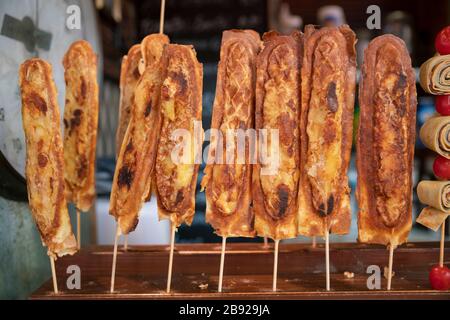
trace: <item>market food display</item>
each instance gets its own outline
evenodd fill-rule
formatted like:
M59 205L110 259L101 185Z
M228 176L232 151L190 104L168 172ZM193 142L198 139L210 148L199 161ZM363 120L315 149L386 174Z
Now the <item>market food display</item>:
M412 178L414 146L415 139L416 99L415 78L408 52L403 41L392 35L383 35L372 40L365 52L359 93L360 109L360 118L357 142L357 163L358 181L356 193L359 207L358 220L358 241L366 243L374 243L388 245L394 248L406 241L412 226Z
M299 205L298 214L298 234L309 236L323 236L329 231L336 234L348 234L351 220L350 205L350 191L347 174L352 143L353 115L356 75L355 33L346 25L337 28L325 27L318 29L310 25L305 27L303 62L301 69L301 107L300 130L301 141L300 168L301 172L298 196Z
M57 93L55 85L53 81L51 65L42 59L31 59L26 61L20 66L19 79L21 93L23 126L25 134L27 151L26 166L26 176L30 209L39 231L43 243L48 249L48 255L53 258L75 254L77 245L72 229L67 209L65 194L63 145L60 128L60 115L56 97Z
M251 184L252 166L249 162L251 149L250 137L246 137L245 130L254 128L256 68L256 59L261 47L260 35L251 30L229 30L223 32L220 57L217 76L216 91L212 117L211 128L218 131L212 133L207 164L204 171L205 175L202 180L202 186L206 191L206 222L211 224L217 234L223 237L229 237L244 236L251 237L255 236L254 225L254 214L251 207L252 197ZM241 130L241 138L245 139L245 150L238 150L238 136L235 134L237 130ZM226 150L227 145L235 144L232 150ZM231 161L226 158L232 156Z
M300 130L299 126L301 102L301 80L300 75L303 47L303 34L297 31L286 37L275 32L268 32L263 35L264 48L258 56L257 69L255 128L258 133L258 159L253 168L253 208L255 215L255 229L258 235L278 240L282 239L295 238L298 233L298 186L300 174ZM279 141L275 140L271 130L277 130Z

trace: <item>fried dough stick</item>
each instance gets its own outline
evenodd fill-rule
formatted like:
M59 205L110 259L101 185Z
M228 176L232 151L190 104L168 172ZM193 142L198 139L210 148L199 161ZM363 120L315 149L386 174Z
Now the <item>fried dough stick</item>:
M26 177L29 203L32 215L38 228L44 246L47 246L51 264L55 293L58 292L54 267L54 259L68 254L73 255L77 250L77 244L72 229L67 209L65 194L63 146L60 129L60 116L57 101L57 92L52 76L52 66L45 61L40 59L31 59L24 62L20 67L19 75L22 103L22 116L26 142Z
M365 51L359 97L360 107L360 119L357 138L357 163L358 181L356 194L359 208L358 219L358 241L365 243L386 244L390 250L388 285L389 290L391 283L393 249L406 241L412 226L412 177L415 135L416 103L415 75L412 68L409 54L403 41L393 35L384 35L373 39Z
M161 91L160 108L162 119L162 125L157 150L155 173L155 187L158 203L158 214L161 219L169 219L171 223L171 246L167 287L167 292L170 292L174 239L176 228L184 222L190 225L195 214L195 195L199 165L201 157L201 148L203 137L203 132L201 127L202 111L202 84L203 72L202 65L197 61L196 54L192 46L170 44L165 46L163 56L163 73Z

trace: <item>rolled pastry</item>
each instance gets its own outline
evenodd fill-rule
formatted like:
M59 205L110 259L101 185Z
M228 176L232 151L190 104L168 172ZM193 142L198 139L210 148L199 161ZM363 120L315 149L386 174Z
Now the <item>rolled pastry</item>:
M300 172L300 114L301 102L300 98L301 92L300 73L302 61L303 43L303 35L299 32L294 32L287 37L274 32L269 32L263 35L264 48L258 56L257 65L257 74L255 128L259 134L259 142L258 146L259 156L253 172L253 207L255 214L255 228L258 235L278 240L297 237L298 221L298 188ZM272 141L271 130L278 130L278 141ZM267 140L262 141L263 129L267 130ZM273 150L277 159L271 159L269 152ZM263 156L267 150L269 156L266 161ZM264 145L263 141L267 141L267 145ZM274 149L273 143L278 150Z
M202 86L203 72L202 65L197 61L196 54L192 46L171 44L164 47L162 66L163 70L163 81L161 89L161 96L160 107L162 119L162 126L157 149L155 176L155 187L158 203L158 214L161 219L170 219L173 225L177 227L184 222L190 225L195 214L195 195L199 165L201 161L201 149L203 138L203 134L201 122L202 118Z
M217 234L223 237L254 236L254 217L251 207L251 177L252 167L249 161L250 143L250 137L242 135L245 140L244 158L240 163L237 153L237 136L233 135L228 140L227 132L232 133L236 130L247 130L253 128L256 70L256 58L261 46L260 36L252 30L230 30L223 33L220 58L211 126L212 130L217 130L216 134L212 133L207 165L206 165L202 182L202 187L206 189L206 222L211 224ZM224 149L227 144L232 145L233 158L231 164L226 161Z
M131 118L120 151L116 166L112 187L109 212L118 220L121 233L127 234L137 226L139 214L142 204L148 196L150 187L150 181L155 162L157 144L161 125L161 120L159 104L163 70L161 64L164 44L169 44L168 36L152 37L153 41L147 43L147 50L152 51L152 59L148 61L148 65L138 82L134 92L133 104L131 108Z
M327 229L336 234L348 234L351 220L350 203L350 192L347 175L351 151L356 72L355 33L346 25L339 27L325 27L317 30L313 26L309 25L305 27L303 63L301 73L301 99L302 103L300 124L301 142L300 166L301 170L298 199L299 203L298 218L299 234L309 236L323 236Z
M420 83L423 89L427 92L434 95L443 95L450 94L450 55L439 55L431 58L426 61L420 68Z
M424 145L428 148L443 156L448 159L450 159L450 116L434 116L436 117L429 118L423 125L420 130L420 138Z
M64 56L63 63L65 70L65 81L66 85L64 119L64 150L66 193L67 201L73 202L76 208L85 212L91 208L95 197L95 164L99 103L99 91L97 81L97 56L87 41L82 40L73 43Z
M142 58L141 47L139 44L130 48L127 55L123 57L121 66L120 83L119 120L116 135L116 156L118 157L121 147L131 116L131 109L134 95L134 91L141 76L138 69L139 62Z
M26 176L28 196L31 212L40 233L42 242L48 249L48 255L53 257L74 254L77 250L77 244L72 231L65 195L63 146L60 128L60 116L55 85L53 81L51 65L40 59L31 59L24 62L20 67L19 75L22 103L22 115L26 144Z
M372 40L365 51L359 92L360 112L360 118L357 139L357 155L356 162L358 177L356 194L359 208L358 219L358 241L366 243L373 243L396 246L406 241L412 225L412 175L414 154L416 107L417 102L414 71L411 65L411 60L404 42L400 39L392 35L383 35Z
M417 194L420 201L422 203L432 207L438 210L450 213L450 181L420 181L417 187Z
M450 214L449 212L444 212L428 206L424 208L421 212L419 216L416 220L417 223L419 223L435 232L440 228Z

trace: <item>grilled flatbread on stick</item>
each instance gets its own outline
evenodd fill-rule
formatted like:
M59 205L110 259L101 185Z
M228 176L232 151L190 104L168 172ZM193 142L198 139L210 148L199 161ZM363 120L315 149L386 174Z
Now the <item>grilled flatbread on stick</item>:
M67 202L73 202L77 210L87 211L91 208L95 197L95 162L97 135L98 114L99 108L97 76L97 58L88 41L81 40L72 44L64 56L63 63L65 70L66 91L65 96L64 123L64 152L66 192Z
M394 248L406 241L412 225L412 177L415 134L416 101L415 77L409 54L403 41L393 35L384 35L373 39L365 51L360 88L360 118L357 141L357 161L358 182L356 194L359 206L358 223L358 241L365 243L372 243L388 245Z
M157 149L155 173L155 187L158 203L158 212L160 219L170 219L173 227L177 227L184 222L190 225L195 212L195 195L199 165L201 156L201 147L203 139L203 132L201 127L202 111L202 84L203 72L202 65L197 61L196 54L192 46L171 44L164 47L162 66L163 71L161 91L160 108L162 125Z
M300 128L301 88L300 73L302 61L303 41L301 32L295 32L288 36L284 36L272 31L264 34L264 48L258 56L257 65L257 73L255 127L258 133L258 160L253 170L253 207L255 215L255 228L258 235L278 240L296 237L298 232L298 202L297 198L300 173ZM272 130L278 130L278 136L272 136ZM278 141L273 140L278 137Z
M223 32L220 59L218 70L215 99L213 109L211 128L216 131L211 133L211 140L207 164L204 171L205 174L202 181L202 187L206 189L206 222L211 224L217 234L223 237L234 237L241 236L250 237L254 236L254 216L251 209L251 181L252 167L249 161L250 157L251 145L250 137L246 136L248 129L253 129L253 123L255 99L256 59L261 46L259 35L254 30L228 30ZM242 139L244 148L238 148L238 139Z
M57 100L57 92L52 76L52 66L45 61L40 59L31 59L24 62L20 67L19 78L22 102L22 116L26 142L26 175L29 203L32 214L40 233L43 244L48 247L48 254L52 259L76 252L77 244L73 234L67 208L65 194L63 145L60 128L60 115Z
M301 136L300 174L298 231L301 235L310 236L326 236L329 231L336 234L348 234L351 220L350 203L350 189L348 185L347 173L351 152L356 64L355 41L355 33L346 25L339 27L325 27L318 30L310 25L305 27L303 63L301 73L302 101L300 126Z
M161 126L159 103L162 80L162 58L164 45L170 43L166 35L151 35L145 49L149 51L147 63L145 70L138 82L134 92L133 103L131 109L131 118L120 150L113 181L110 203L110 214L114 216L119 224L119 231L123 234L127 234L135 229L142 204L148 195L150 186L150 178L154 167L159 133Z

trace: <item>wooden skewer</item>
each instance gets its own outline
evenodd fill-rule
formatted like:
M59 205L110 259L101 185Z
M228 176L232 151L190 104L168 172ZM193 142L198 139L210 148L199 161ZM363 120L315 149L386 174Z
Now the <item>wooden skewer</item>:
M392 277L393 261L394 246L391 243L389 246L389 255L388 272L388 277L387 290L391 290Z
M329 291L330 291L330 268L329 249L329 232L328 228L326 228L325 235L325 249L326 275L326 290Z
M176 228L173 222L172 221L171 228L171 240L170 249L169 264L168 268L167 285L166 292L169 293L170 293L171 287L172 273L173 259L174 245L175 239L175 234Z
M274 261L273 276L273 292L276 292L277 290L277 282L278 264L278 255L279 243L279 239L277 239L273 242L275 242Z
M127 251L128 249L128 234L124 235L124 251Z
M317 245L316 236L313 236L312 239L312 248L316 248Z
M114 246L113 257L112 268L111 279L111 283L110 292L112 293L114 292L115 278L116 269L117 253L118 240L120 233L120 229L118 224L117 223L117 228L116 230Z
M159 33L162 34L164 33L164 24L165 6L165 0L161 0L160 18L160 24Z
M266 237L264 237L264 248L268 248L268 238Z
M54 258L50 256L49 256L51 268L53 283L54 293L57 294L58 294L58 288L56 274Z
M218 288L218 292L222 292L223 277L224 263L225 254L226 240L227 239L226 237L222 237L222 241L221 258L220 262L219 279Z
M441 226L441 231L440 248L440 253L439 266L442 267L443 267L444 263L444 251L445 233L445 227L446 221L445 219Z
M81 223L80 210L78 209L76 209L77 225L77 249L80 250L81 246Z

